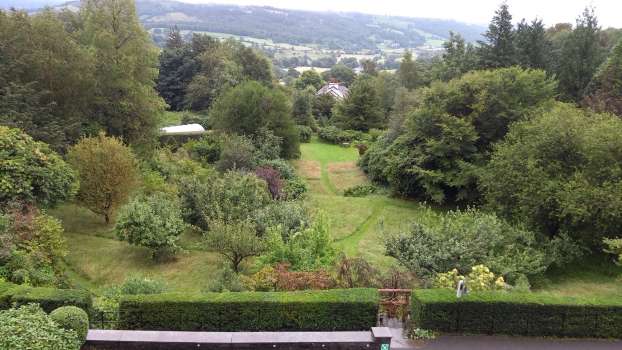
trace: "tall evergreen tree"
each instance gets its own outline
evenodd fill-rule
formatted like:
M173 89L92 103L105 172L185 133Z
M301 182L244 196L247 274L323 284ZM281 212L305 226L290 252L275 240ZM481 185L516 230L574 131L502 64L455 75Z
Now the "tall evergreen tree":
M599 112L609 112L622 117L622 39L616 46L615 46L606 62L601 67L590 84L587 89L587 94L584 100L584 104L588 106L592 109Z
M546 35L546 31L543 22L539 19L534 19L530 24L523 19L518 25L515 34L515 41L518 64L526 68L543 69L549 68L549 61L551 53L551 44Z
M586 88L600 65L604 59L604 51L599 42L600 34L600 28L593 9L587 7L583 13L577 20L576 28L565 39L562 44L557 71L559 82L560 91L564 99L571 101L578 101L584 94Z
M444 52L442 58L439 69L435 73L437 78L441 80L446 81L459 77L465 73L477 68L477 57L475 47L470 43L466 43L463 37L459 34L450 31L450 36L448 40L443 43Z
M373 77L369 76L364 76L357 79L352 86L348 97L340 103L336 105L333 118L332 119L337 126L343 129L366 131L372 128L378 128L382 126L383 120L383 116L382 104L374 83Z
M123 137L124 141L133 144L143 143L153 140L159 117L165 106L164 102L157 94L154 88L157 75L158 59L158 50L152 43L148 34L141 25L137 16L134 0L82 0L81 16L84 22L84 29L82 36L83 43L91 48L96 57L95 79L97 80L97 91L94 97L95 109L95 118L108 134Z
M415 89L418 85L418 77L417 66L415 61L410 51L406 51L403 56L398 70L398 74L401 84L406 88L410 90Z
M516 62L516 54L514 44L514 31L512 21L512 17L510 13L508 4L504 2L500 6L492 20L487 31L484 35L486 41L479 41L480 47L480 65L485 68L499 68L513 66Z

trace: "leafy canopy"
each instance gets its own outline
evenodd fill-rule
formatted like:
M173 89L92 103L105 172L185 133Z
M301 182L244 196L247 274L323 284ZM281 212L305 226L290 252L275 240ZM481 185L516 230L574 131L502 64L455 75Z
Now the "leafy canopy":
M125 146L119 138L106 136L102 133L96 136L81 139L77 144L70 148L68 156L70 164L79 173L80 187L77 197L80 203L95 213L104 216L105 222L109 223L117 208L127 200L132 190L136 187L138 180L137 162L133 153L129 147Z
M44 206L52 206L69 199L74 195L77 189L76 176L72 169L66 164L60 156L53 151L44 143L35 141L21 130L0 126L0 206L5 206L12 202L21 202Z

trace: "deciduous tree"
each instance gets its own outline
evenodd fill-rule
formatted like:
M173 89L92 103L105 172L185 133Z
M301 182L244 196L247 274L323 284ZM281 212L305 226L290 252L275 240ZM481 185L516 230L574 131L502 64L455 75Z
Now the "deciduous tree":
M125 146L119 138L106 136L102 132L98 136L82 139L69 150L69 161L73 168L79 173L80 187L77 198L79 202L95 213L103 216L108 225L117 208L127 200L133 189L137 186L138 178L137 162L133 153L129 147Z

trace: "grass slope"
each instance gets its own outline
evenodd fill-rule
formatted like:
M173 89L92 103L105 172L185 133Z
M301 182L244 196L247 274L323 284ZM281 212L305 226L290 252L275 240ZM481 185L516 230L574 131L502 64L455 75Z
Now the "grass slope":
M51 211L51 214L62 220L69 252L65 260L69 269L68 276L78 285L93 290L113 284L119 284L132 274L137 274L164 279L171 290L186 292L199 292L206 286L221 262L220 258L215 254L202 251L197 249L197 234L189 231L182 236L181 244L186 250L173 261L164 263L156 263L152 261L149 249L130 245L116 239L112 227L106 226L101 218L91 213L87 210L74 205L66 205Z
M356 165L359 156L357 149L322 143L315 139L311 143L301 144L301 159L295 162L296 168L310 185L310 202L314 208L320 209L326 213L330 219L332 232L336 247L350 256L363 256L378 268L386 269L396 261L384 254L384 240L386 234L408 228L409 223L415 220L431 220L430 210L415 202L391 198L384 195L375 195L359 198L343 197L341 193L347 188L355 185L369 183L367 177Z

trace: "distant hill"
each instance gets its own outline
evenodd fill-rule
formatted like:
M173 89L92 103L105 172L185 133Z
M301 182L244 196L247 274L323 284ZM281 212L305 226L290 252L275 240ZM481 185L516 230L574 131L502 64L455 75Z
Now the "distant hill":
M14 7L20 9L35 9L47 6L52 6L62 4L68 1L66 0L0 0L0 9L6 9Z
M178 27L182 30L222 33L264 39L295 45L316 45L324 48L356 51L365 50L412 48L432 43L437 44L447 38L450 30L460 33L469 41L476 41L486 29L478 25L472 25L450 20L381 16L357 13L319 12L279 9L270 7L205 4L190 4L168 0L137 0L138 15L147 29ZM0 4L7 2L14 2L14 0L0 0ZM52 2L40 0L27 0L34 2ZM70 5L76 5L80 1L71 1Z

